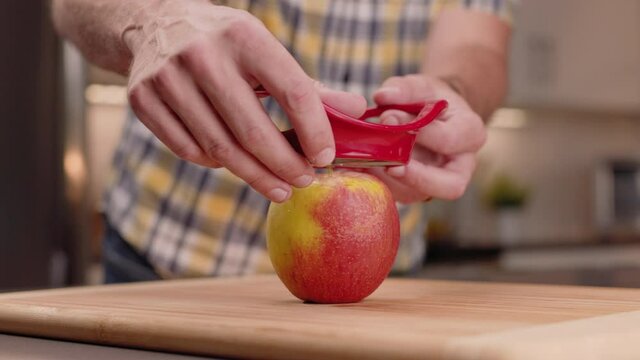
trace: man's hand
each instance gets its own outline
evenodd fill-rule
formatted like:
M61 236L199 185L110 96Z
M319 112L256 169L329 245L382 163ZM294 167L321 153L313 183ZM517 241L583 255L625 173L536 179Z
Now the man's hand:
M137 116L168 148L181 158L209 167L224 166L273 201L284 201L291 195L291 186L304 187L313 181L314 171L311 165L324 166L331 163L335 155L334 139L322 102L354 116L361 116L367 104L362 96L323 89L307 76L296 61L260 21L244 11L213 5L207 0L52 0L54 23L58 32L76 44L89 60L103 67L129 76L129 100ZM294 151L265 112L253 90L261 84L283 108L296 131L304 153L304 157Z
M421 130L418 135L409 165L392 167L385 169L372 169L371 171L388 185L397 201L407 203L427 200L431 198L456 199L464 193L476 165L475 156L486 140L486 131L481 118L469 106L463 98L442 81L425 75L409 75L409 76L389 78L375 93L374 99L378 105L419 102L446 99L449 103L448 109L436 120ZM389 110L381 116L381 123L394 124L410 122L414 117L401 111Z
M324 166L330 164L335 156L335 146L332 131L322 104L323 100L331 105L356 116L364 111L367 102L360 96L333 92L318 86L305 73L290 54L268 31L260 21L244 11L212 5L207 1L165 2L161 15L126 30L123 37L133 56L129 87L129 97L133 110L143 123L170 149L181 158L209 167L224 166L273 201L282 202L291 195L291 186L303 187L310 184L314 176L313 166ZM307 159L297 154L278 130L264 110L253 90L259 85L267 89L283 108L295 129Z
M495 15L463 8L451 8L441 12L430 27L426 53L420 74L388 79L374 95L374 99L378 104L405 103L443 99L449 101L449 107L441 117L424 128L419 133L410 163L406 166L395 167L384 170L378 169L372 171L387 183L398 201L405 202L423 201L433 197L445 199L456 199L464 193L476 165L475 156L486 140L486 131L481 117L487 118L503 100L506 90L508 45L511 31L509 25ZM382 116L381 121L391 123L395 122L404 123L414 119L405 113L389 111ZM446 83L438 79L448 79ZM449 84L455 87L455 92Z

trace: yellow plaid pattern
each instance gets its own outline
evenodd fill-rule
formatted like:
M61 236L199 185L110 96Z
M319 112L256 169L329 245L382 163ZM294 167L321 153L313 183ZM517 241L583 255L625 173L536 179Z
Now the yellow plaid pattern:
M236 275L269 270L270 266L265 253L264 227L268 201L225 169L209 169L177 159L131 113L124 130L122 140L114 157L112 180L104 200L104 209L108 220L133 247L146 257L162 277L217 275ZM421 63L429 20L444 8L460 6L493 13L510 22L508 0L307 0L221 0L214 3L247 10L262 21L269 30L281 41L309 75L334 88L360 93L369 98L374 89L388 77L417 72ZM407 269L418 265L424 253L423 231L426 224L421 205L400 206L402 238L397 268ZM286 125L286 119L274 100L267 99L264 104L267 111L278 124Z

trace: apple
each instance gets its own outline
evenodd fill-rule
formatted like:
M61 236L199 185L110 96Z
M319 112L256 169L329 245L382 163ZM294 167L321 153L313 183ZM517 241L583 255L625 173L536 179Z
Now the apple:
M267 217L267 248L272 263L278 276L292 294L304 301L319 303L345 303L358 302L372 293L387 276L392 266L397 252L400 234L398 213L391 192L383 182L368 174L355 172L334 172L330 174L319 174L311 185L305 188L294 188L291 198L283 203L271 203Z

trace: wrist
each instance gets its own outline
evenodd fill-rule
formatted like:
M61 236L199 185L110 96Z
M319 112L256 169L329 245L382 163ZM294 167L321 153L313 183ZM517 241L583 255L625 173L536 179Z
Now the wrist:
M481 117L485 123L494 109L488 103L488 99L479 96L477 92L472 91L466 85L462 78L456 75L450 75L448 76L438 76L439 79L451 89L458 94L461 98L465 100L469 107Z
M130 56L133 57L151 31L150 26L155 18L161 13L165 1L161 0L152 0L139 3L133 7L124 5L122 11L130 14L127 21L124 25L120 32L120 40L123 45L128 51Z
M438 79L445 83L447 86L455 92L462 97L466 99L466 93L465 89L464 84L461 78L455 75L450 75L448 76L439 76Z
M182 35L189 30L197 30L203 27L198 25L199 17L203 12L214 7L209 0L183 0L179 1L161 0L153 0L138 8L121 32L121 42L128 50L132 58L146 45L152 43L162 51L172 47L182 39Z

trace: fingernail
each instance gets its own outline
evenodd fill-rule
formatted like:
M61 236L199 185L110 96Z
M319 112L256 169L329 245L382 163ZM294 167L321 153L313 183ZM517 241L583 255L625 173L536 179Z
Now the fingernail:
M288 197L289 195L289 191L280 188L276 188L272 190L267 194L270 199L275 202L281 202L285 201Z
M399 123L399 119L395 116L392 115L385 117L382 122L385 125L398 125Z
M395 167L391 167L387 169L387 174L388 174L394 177L401 177L405 175L406 171L406 167L404 166L397 166Z
M302 175L293 180L292 186L293 184L295 187L302 188L308 186L313 181L313 177L309 175Z
M331 148L326 148L320 152L312 161L314 165L321 167L323 167L331 164L333 161L335 157L335 149Z

